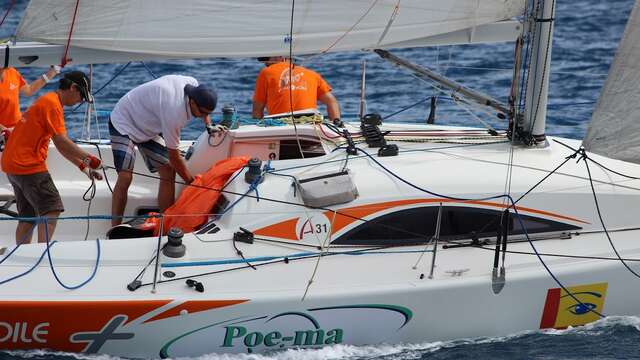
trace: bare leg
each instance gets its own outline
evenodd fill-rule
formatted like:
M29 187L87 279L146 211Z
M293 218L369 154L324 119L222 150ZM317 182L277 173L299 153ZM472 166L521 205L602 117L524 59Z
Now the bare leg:
M23 244L31 243L34 226L34 223L19 221L16 230L16 245Z
M53 211L43 215L48 218L46 223L47 229L45 233L45 224L41 222L38 226L38 242L43 243L50 241L53 237L54 232L57 224L57 219L61 212L59 211Z
M175 199L175 171L168 163L158 169L160 177L160 181L158 193L158 204L161 212L163 212L174 203Z
M119 171L118 174L117 180L113 190L112 199L112 218L111 223L113 227L121 223L128 197L128 189L132 181L132 173L128 171Z

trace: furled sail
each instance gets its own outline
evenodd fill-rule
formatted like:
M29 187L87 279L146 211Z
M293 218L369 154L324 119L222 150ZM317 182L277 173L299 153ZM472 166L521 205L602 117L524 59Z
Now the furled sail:
M640 85L640 64L638 60L640 56L640 1L636 1L631 13L620 44L595 110L588 130L583 142L584 147L589 151L612 158L636 163L640 163Z
M174 57L236 57L280 55L289 53L291 15L293 6L293 52L297 55L330 51L340 51L391 47L395 44L408 43L413 40L475 27L522 15L525 0L302 0L295 2L287 0L59 0L31 0L17 31L17 39L57 44L66 44L73 23L71 46L93 49ZM77 15L73 22L77 3Z

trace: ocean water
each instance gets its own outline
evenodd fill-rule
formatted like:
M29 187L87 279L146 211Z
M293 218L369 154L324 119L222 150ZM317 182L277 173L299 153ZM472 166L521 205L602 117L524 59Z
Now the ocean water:
M314 350L294 350L268 355L207 355L196 358L200 360L235 359L395 359L640 359L640 317L611 317L583 327L559 331L533 331L500 338L465 339L446 342L358 347L338 346ZM577 139L583 137L634 0L558 0L552 58L547 133ZM351 53L330 54L308 61L303 64L320 72L332 86L347 120L354 117L358 110L360 91L359 79L363 60L367 62L367 110L389 117L384 121L424 122L429 112L427 101L391 117L387 116L435 95L430 86L381 60L375 54L355 52ZM217 59L213 60L187 60L164 62L132 63L96 96L100 130L92 135L106 137L106 119L105 115L126 91L156 76L175 73L191 75L217 89L220 104L234 103L242 117L249 117L254 80L262 65L252 59ZM508 94L512 71L513 45L509 44L480 45L397 50L396 54L438 71L457 81L504 101ZM481 126L474 118L455 106L445 96L439 98L436 123ZM52 353L43 351L13 352L0 352L0 359L69 360L76 359L105 360L114 358L103 356ZM0 30L1 39L12 35L27 4L25 0L18 0ZM94 65L94 89L100 88L114 77L124 64ZM67 126L71 137L80 137L84 111L83 107L67 111ZM183 138L195 138L204 128L194 120L183 132ZM506 128L504 121L485 115L482 119L498 129ZM27 80L33 80L42 73L42 69L21 69ZM0 0L2 15L12 1ZM24 99L23 106L27 106L33 99ZM78 66L83 71L88 67Z

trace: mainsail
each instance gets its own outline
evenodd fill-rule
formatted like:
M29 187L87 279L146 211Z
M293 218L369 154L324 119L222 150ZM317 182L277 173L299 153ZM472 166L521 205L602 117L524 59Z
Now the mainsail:
M588 130L583 142L584 147L589 151L612 158L636 163L640 163L640 85L640 64L638 60L640 56L640 1L636 1L630 16L603 90L599 99Z
M394 47L394 44L407 44L414 40L471 28L523 15L525 0L304 0L296 2L287 0L31 0L16 34L18 40L37 41L54 44L66 44L73 24L71 45L75 47L121 52L192 58L201 57L241 57L288 54L291 40L290 29L293 6L293 52L298 55L322 52ZM78 9L74 20L76 5Z

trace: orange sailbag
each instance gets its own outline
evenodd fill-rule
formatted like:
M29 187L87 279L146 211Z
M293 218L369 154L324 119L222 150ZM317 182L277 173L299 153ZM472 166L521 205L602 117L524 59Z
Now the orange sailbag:
M219 198L221 193L218 190L222 188L229 178L239 169L245 166L250 157L233 157L219 161L204 174L196 175L194 180L191 185L184 188L176 202L164 212L163 235L167 234L170 228L175 227L181 228L185 234L193 231L208 220L208 215ZM145 225L149 227L154 226L154 235L158 235L160 231L160 218L154 217L145 220Z

